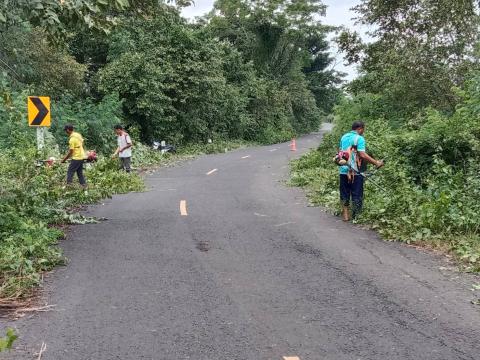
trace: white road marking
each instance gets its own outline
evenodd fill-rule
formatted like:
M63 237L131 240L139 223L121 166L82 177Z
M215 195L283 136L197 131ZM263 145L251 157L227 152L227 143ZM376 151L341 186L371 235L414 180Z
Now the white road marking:
M180 203L180 210L181 216L186 216L188 215L187 210L186 200L181 200Z
M283 357L284 360L300 360L300 358L295 356L291 357Z
M218 172L218 169L214 169L206 173L206 175L210 175L216 172L217 170Z
M285 225L295 224L295 222L286 222L284 223L280 223L282 224L273 225L276 227L287 226Z
M254 215L260 217L270 217L268 215L260 214L255 212Z
M242 159L250 158L250 155L248 155L241 158Z
M272 152L279 150L276 148L274 149L268 150L271 152Z

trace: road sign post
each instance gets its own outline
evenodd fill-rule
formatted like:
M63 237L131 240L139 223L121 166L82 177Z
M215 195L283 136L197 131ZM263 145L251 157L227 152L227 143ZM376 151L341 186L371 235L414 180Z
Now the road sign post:
M37 127L36 132L37 130L37 147L38 151L39 151L43 150L45 142L45 128L43 127Z
M50 97L43 97L29 96L27 101L28 117L28 122L30 127L37 127L37 147L38 151L42 151L44 147L45 137L45 127L49 127L51 125L50 104Z

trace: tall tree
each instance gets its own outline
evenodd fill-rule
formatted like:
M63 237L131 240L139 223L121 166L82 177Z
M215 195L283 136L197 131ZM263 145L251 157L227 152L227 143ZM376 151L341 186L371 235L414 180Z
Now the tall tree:
M87 67L78 63L64 48L54 46L46 40L46 36L43 30L37 28L32 30L17 27L8 32L0 34L0 69L4 68L9 75L10 79L14 79L16 87L24 88L26 84L39 93L48 94L57 99L65 95L78 96L84 96L84 78Z
M211 27L217 36L223 39L227 39L231 42L250 59L254 60L255 64L258 69L283 78L294 67L299 65L313 54L308 54L310 42L315 38L321 41L316 43L323 45L321 50L325 50L324 38L329 28L320 24L316 18L325 15L325 6L318 0L303 0L299 1L279 0L264 0L260 1L244 0L220 0L215 2L210 18Z
M326 71L332 60L328 53L328 43L325 36L334 28L322 24L319 20L325 15L326 7L320 0L263 0L259 1L247 0L217 0L214 5L214 9L209 17L210 27L215 35L230 42L243 53L246 59L253 61L257 70L261 73L274 79L287 86L298 89L294 82L299 81L299 74L303 73L307 77L310 90L314 93L318 106L328 112L331 105L327 92L339 92L335 87L338 82L339 74L333 71Z
M358 22L375 28L370 35L374 38L373 42L366 44L362 43L358 34L354 32L345 32L339 36L340 47L345 51L347 62L360 64L362 76L359 80L353 82L350 88L354 92L368 91L387 95L395 111L408 115L420 108L431 106L447 111L452 111L457 101L451 87L461 85L472 67L478 66L478 57L474 57L474 49L479 40L479 29L480 21L478 7L478 0L410 0L393 1L383 0L362 0L361 4L354 8L358 15Z

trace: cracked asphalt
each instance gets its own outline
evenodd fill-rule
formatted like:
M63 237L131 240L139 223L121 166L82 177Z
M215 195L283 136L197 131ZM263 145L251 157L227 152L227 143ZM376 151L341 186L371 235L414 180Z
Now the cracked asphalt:
M148 191L118 196L88 209L88 215L108 218L103 222L72 227L62 246L70 262L47 276L41 302L55 305L51 311L28 315L17 321L0 320L0 328L11 326L17 329L20 337L13 351L0 356L6 359L37 359L42 343L47 344L42 360L184 359L207 360L280 360L289 357L305 360L430 360L480 359L480 307L471 304L474 294L469 288L476 278L449 270L444 258L397 243L383 242L373 233L342 222L318 208L310 207L302 190L286 186L289 160L317 145L323 135L319 133L297 140L298 152L290 152L287 144L238 150L229 153L202 157L171 168L161 168L147 178Z

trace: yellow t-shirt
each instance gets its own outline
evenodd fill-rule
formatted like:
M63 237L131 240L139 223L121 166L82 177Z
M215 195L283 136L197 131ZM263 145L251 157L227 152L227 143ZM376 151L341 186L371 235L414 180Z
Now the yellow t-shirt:
M69 139L69 150L73 150L72 159L75 160L81 160L85 159L85 153L83 147L84 138L78 133L76 132L72 132Z

